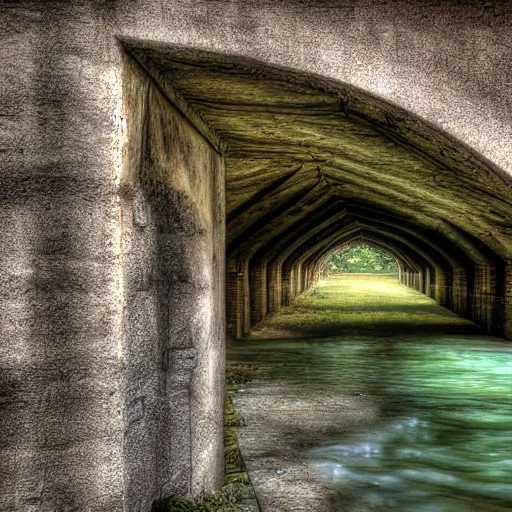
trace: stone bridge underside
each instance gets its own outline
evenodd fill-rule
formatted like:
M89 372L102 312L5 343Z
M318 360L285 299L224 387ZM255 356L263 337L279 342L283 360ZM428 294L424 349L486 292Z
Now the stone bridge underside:
M226 157L227 273L227 309L228 333L243 338L260 319L277 310L315 282L327 255L339 247L362 239L388 251L398 259L401 282L430 296L443 305L480 324L488 332L512 337L512 223L511 181L505 174L468 148L409 113L354 88L315 76L307 76L245 60L175 48L158 48L127 41L126 50L219 153Z
M314 283L330 250L363 239L387 250L400 262L400 280L482 325L483 329L512 339L511 70L511 3L497 0L281 0L95 0L75 2L0 2L1 65L0 70L0 405L0 511L150 512L154 499L172 494L199 496L222 486L226 324L231 336L244 337L256 323Z

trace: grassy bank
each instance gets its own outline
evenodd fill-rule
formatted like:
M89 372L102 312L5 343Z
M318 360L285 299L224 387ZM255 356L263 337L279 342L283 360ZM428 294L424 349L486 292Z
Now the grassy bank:
M322 280L310 290L295 299L292 305L281 308L277 314L261 322L253 332L253 338L326 337L330 336L367 334L374 336L394 334L431 334L436 332L451 333L478 332L477 327L472 323L437 305L434 300L399 283L395 276L357 275L346 274Z

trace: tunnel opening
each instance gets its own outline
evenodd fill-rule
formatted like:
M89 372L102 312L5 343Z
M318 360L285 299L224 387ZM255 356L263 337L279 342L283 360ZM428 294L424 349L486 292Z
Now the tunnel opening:
M398 278L400 261L395 258L392 254L369 244L361 237L360 241L348 245L334 250L326 257L319 273L324 276L350 274L366 274L389 275Z
M257 368L260 376L234 395L235 406L246 421L242 438L242 453L247 457L264 510L323 510L327 511L434 510L496 510L510 507L510 482L501 479L495 468L507 464L510 420L512 392L510 384L510 344L502 339L484 336L475 324L438 305L434 300L385 276L363 274L343 274L343 278L320 279L312 289L254 328L249 343L244 340L234 341L229 349L229 362L240 367ZM283 475L280 479L275 468Z
M486 332L512 338L512 255L510 178L469 148L412 114L352 86L243 58L185 48L125 40L124 116L127 121L125 170L122 182L127 305L125 323L126 349L130 355L127 376L129 429L125 445L129 451L128 490L134 501L172 493L193 496L217 488L222 480L222 410L225 355L225 324L230 340L241 340L320 282L328 258L340 247L353 247L359 239L391 256L397 265L399 283L432 299L440 305L478 324ZM147 444L154 475L133 453ZM141 379L141 360L154 379ZM168 451L154 448L164 443Z

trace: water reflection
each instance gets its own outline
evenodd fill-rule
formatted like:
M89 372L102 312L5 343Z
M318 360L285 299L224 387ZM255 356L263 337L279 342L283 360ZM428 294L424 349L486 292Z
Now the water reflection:
M394 345L401 358L379 362L380 371L369 371L364 388L370 393L381 392L386 398L386 410L395 418L382 421L367 431L349 435L331 444L310 451L324 478L334 483L354 486L353 491L368 504L369 510L376 506L394 510L434 510L441 511L512 510L512 353L508 345L482 338L478 340L472 339L426 339L420 344L407 340Z
M512 510L512 343L481 335L475 325L438 306L430 299L391 280L360 280L351 278L321 282L311 293L303 295L256 330L255 337L252 341L233 342L229 348L230 359L235 362L258 363L267 370L267 379L286 383L279 388L291 402L318 399L305 414L311 415L332 408L332 414L323 414L332 425L318 429L318 423L303 415L293 423L285 416L272 418L297 451L308 455L319 470L322 479L334 487L332 511L464 512ZM300 332L302 339L275 339L281 335L299 337Z

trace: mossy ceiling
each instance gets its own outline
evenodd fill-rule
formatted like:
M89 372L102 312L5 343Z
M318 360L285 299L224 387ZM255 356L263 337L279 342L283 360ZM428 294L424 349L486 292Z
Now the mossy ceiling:
M457 260L483 263L495 257L508 258L512 256L512 203L511 184L507 177L464 146L411 115L349 86L237 58L177 48L163 48L127 42L126 49L153 78L167 95L226 158L227 225L228 255L239 258L269 258L277 246L308 244L319 236L329 221L340 217L370 227L372 231L419 239L437 254L451 252Z

